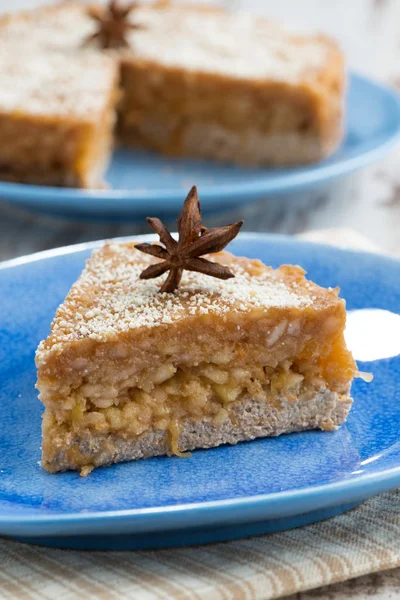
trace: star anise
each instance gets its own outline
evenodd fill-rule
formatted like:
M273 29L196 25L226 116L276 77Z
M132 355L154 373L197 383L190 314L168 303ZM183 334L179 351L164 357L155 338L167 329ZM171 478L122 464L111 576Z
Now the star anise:
M169 271L168 277L161 287L159 292L172 292L178 287L184 270L194 271L225 280L235 276L229 268L200 257L204 255L221 251L228 243L236 237L243 224L243 220L223 227L208 229L203 226L201 221L200 206L196 186L193 186L185 200L183 209L177 222L179 235L179 241L175 240L161 221L157 218L147 218L147 222L159 236L163 245L143 243L134 246L139 250L163 260L148 267L140 275L140 279L150 279L158 277Z
M126 37L129 30L142 29L141 25L133 23L128 18L131 12L138 7L138 2L131 2L125 5L121 5L117 0L111 0L106 8L94 7L89 8L88 15L96 22L98 29L84 41L85 45L92 42L97 42L100 47L104 49L115 49L129 46Z

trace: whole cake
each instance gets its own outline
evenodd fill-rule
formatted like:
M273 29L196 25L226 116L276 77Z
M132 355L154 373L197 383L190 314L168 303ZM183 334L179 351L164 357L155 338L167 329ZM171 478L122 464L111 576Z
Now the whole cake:
M77 469L84 475L94 467L121 461L186 451L309 429L333 430L344 422L351 405L350 386L357 371L356 365L345 344L344 331L346 317L345 302L338 297L338 290L321 288L304 277L304 271L298 266L283 266L275 270L254 259L240 258L221 250L239 232L242 222L219 228L207 229L202 226L196 188L189 195L178 223L179 241L175 240L157 218L148 221L160 236L161 244L108 243L94 252L85 269L58 310L48 338L40 344L36 357L40 398L44 404L42 465L50 472Z
M114 2L107 6L89 8L83 3L68 2L7 16L0 20L0 178L16 181L68 186L99 187L111 151L113 139L126 144L153 149L169 155L206 158L246 165L287 165L318 161L333 151L341 139L345 77L343 57L335 42L323 36L294 34L267 20L241 13L230 13L212 8L163 2L125 7Z

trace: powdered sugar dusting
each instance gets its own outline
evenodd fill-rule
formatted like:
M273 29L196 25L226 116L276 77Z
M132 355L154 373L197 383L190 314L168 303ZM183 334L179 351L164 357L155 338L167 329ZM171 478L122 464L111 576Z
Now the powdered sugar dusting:
M189 72L202 72L242 79L264 79L296 83L320 71L332 49L332 45L319 36L296 36L265 20L246 14L225 13L211 10L197 10L172 5L162 9L153 6L142 6L132 11L130 18L143 28L133 31L128 38L131 50L121 53L134 60L155 62L161 65L183 68ZM105 88L109 85L111 66L118 67L119 51L103 52L94 45L85 46L84 42L96 29L96 23L87 15L87 4L66 3L11 16L0 25L0 71L2 78L0 93L0 108L4 110L18 110L62 114L69 113L88 114L98 109Z
M226 75L233 78L256 79L268 79L295 82L304 76L319 70L325 63L328 56L332 49L325 39L317 36L296 36L276 24L247 13L227 13L216 11L203 11L183 10L178 6L173 6L163 11L143 8L134 13L135 21L143 25L142 29L131 34L130 41L137 57L172 66L183 67L188 70Z
M68 115L78 118L98 119L107 104L117 76L118 66L113 58L92 48L83 47L82 41L94 30L94 24L86 15L87 7L67 3L64 5L48 7L21 14L17 13L8 17L0 26L0 69L2 85L0 87L0 110L27 114L44 115L49 117Z
M113 339L121 333L133 330L166 326L194 316L211 315L227 319L231 313L248 313L258 309L263 312L271 308L292 307L302 308L313 304L310 295L293 286L294 280L255 261L237 258L225 252L208 257L228 265L235 275L233 279L223 281L198 273L185 272L178 290L173 293L159 293L159 288L166 276L151 280L140 280L139 275L150 263L158 261L135 250L133 244L118 244L112 243L95 252L77 283L72 288L65 302L59 307L49 339L40 345L38 352L38 360L42 359L46 351L61 349L64 343L82 339L101 341ZM300 270L298 277L303 277Z
M10 55L0 42L0 70L2 84L0 88L0 109L4 111L19 112L26 114L42 115L49 117L68 115L79 119L83 118L92 120L99 119L109 102L116 78L116 66L110 58L92 53L85 53L65 55L57 53L19 55L10 61Z

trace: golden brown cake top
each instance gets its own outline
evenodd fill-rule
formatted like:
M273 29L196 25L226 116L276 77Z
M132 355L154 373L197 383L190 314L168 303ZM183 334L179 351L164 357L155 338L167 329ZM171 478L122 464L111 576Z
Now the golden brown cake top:
M323 36L295 34L270 21L251 14L208 9L171 2L165 4L141 5L130 14L131 22L140 25L141 29L131 31L126 38L132 51L127 53L137 60L198 72L243 79L297 82L319 73L332 55L338 52L337 45ZM38 49L42 52L69 52L79 49L81 55L96 47L82 47L83 41L95 32L97 26L87 13L87 4L66 2L57 6L43 8L11 17L0 28L0 41L7 41L18 45L18 54L22 53L25 46L31 53Z
M236 257L227 252L209 255L208 259L229 266L235 277L225 282L199 273L184 272L180 287L173 293L158 293L165 275L157 279L147 280L139 279L140 274L146 266L159 260L135 250L134 243L119 244L111 242L94 252L81 276L71 289L64 303L59 307L52 325L50 336L40 344L37 355L38 364L45 360L49 352L59 352L69 343L87 339L102 342L116 340L120 334L173 325L187 319L197 320L207 317L229 320L233 314L241 313L243 317L262 316L272 309L286 309L294 311L302 311L310 307L317 309L343 302L337 295L337 290L326 290L305 279L304 272L300 267L284 266L276 270L265 266L260 261Z

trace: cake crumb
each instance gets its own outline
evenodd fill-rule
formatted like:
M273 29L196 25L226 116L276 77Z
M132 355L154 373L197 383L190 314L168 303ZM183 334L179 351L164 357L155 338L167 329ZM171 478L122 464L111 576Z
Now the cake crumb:
M95 468L94 465L87 465L83 467L80 472L80 476L85 477L89 475L93 470Z

